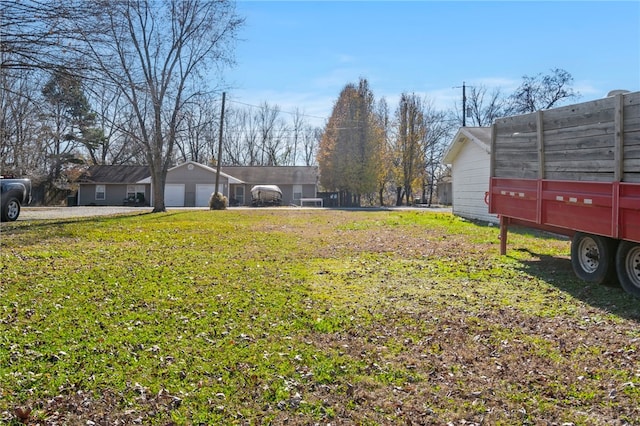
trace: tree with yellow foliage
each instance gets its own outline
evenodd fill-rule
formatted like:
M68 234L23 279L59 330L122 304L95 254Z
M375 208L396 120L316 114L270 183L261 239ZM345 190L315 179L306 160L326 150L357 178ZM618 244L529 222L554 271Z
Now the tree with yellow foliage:
M345 206L360 205L361 195L374 193L377 188L377 173L380 166L378 154L380 146L384 139L382 130L374 112L374 97L366 79L360 79L359 85L347 84L341 92L339 97L334 106L319 145L318 156L318 162L321 176L320 183L326 190L340 192L340 205Z
M406 198L406 204L410 205L413 201L414 189L420 186L424 177L425 167L423 144L427 133L427 127L424 115L422 101L417 95L402 93L399 106L396 112L397 132L395 143L395 151L398 164L398 184L402 185L399 189L397 204L402 205L402 199Z

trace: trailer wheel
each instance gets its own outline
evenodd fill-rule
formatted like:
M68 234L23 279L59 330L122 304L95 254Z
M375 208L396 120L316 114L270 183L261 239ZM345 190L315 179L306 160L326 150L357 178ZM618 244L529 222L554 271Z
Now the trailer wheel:
M636 244L624 241L619 244L616 257L616 267L620 284L626 292L636 297L640 298L640 244Z
M581 279L588 282L598 284L610 283L615 281L615 257L616 241L609 238L577 232L573 238L571 246L571 261L574 272Z

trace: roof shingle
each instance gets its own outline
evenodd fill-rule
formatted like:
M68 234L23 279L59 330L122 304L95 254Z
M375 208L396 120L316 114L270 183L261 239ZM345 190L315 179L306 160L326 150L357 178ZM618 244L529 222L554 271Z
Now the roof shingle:
M125 183L130 184L135 183L150 176L150 170L148 166L124 165L95 165L88 168L82 175L79 180L81 183Z

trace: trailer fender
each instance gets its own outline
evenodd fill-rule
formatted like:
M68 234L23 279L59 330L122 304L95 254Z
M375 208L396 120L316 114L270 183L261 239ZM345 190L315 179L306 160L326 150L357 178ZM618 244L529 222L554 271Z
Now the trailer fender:
M617 241L613 239L601 236L588 234L580 232L576 232L573 237L571 247L571 261L574 272L581 279L588 282L598 284L610 284L615 283L616 279L615 256L617 245Z

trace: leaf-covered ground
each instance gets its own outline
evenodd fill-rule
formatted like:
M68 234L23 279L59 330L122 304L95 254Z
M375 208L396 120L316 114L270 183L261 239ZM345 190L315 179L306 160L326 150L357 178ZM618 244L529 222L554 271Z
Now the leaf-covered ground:
M571 272L568 241L520 232L510 233L508 256L498 256L498 228L469 223L449 215L429 212L258 209L217 211L186 211L64 221L25 221L1 225L0 236L0 423L42 425L133 424L370 425L405 424L640 425L640 303L614 287L598 287L578 281Z

